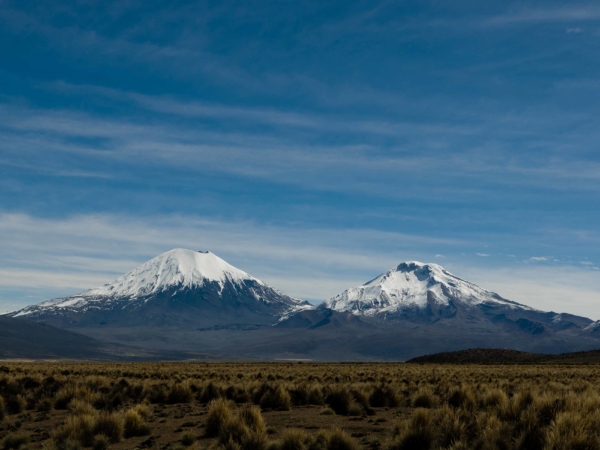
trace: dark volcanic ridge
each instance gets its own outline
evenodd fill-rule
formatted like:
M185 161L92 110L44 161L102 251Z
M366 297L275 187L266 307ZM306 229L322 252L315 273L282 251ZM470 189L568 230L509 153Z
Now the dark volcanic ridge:
M430 364L501 364L548 363L567 364L571 363L576 364L595 364L600 363L600 350L594 350L582 352L575 352L555 354L538 354L506 349L480 348L474 348L452 352L444 352L421 356L408 360L407 363Z

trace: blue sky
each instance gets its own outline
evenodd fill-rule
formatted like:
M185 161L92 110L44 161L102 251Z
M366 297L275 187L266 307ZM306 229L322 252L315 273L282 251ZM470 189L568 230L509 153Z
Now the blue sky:
M291 295L317 302L374 277L403 260L434 262L501 295L539 308L600 317L600 5L593 2L227 2L92 1L22 2L1 0L0 11L0 311L101 285L161 252L176 247L207 249Z

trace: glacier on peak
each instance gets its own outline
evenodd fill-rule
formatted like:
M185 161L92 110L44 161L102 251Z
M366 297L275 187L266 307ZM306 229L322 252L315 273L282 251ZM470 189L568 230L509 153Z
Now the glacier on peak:
M528 309L532 308L503 299L496 294L457 277L437 264L409 261L400 264L387 272L360 286L351 288L324 302L325 307L339 311L348 311L358 315L372 316L397 312L403 308L424 308L432 301L440 305L448 305L451 300L457 300L470 306L485 303L502 303L508 306Z

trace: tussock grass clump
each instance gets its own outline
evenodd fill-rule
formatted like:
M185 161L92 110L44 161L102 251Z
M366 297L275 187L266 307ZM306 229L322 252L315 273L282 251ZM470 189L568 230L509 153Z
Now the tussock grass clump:
M359 444L345 432L339 428L335 428L330 431L322 429L313 436L302 430L294 429L286 429L278 443L273 446L277 450L360 450Z
M95 436L92 444L92 450L105 450L109 448L111 442L109 437L103 434L100 434Z
M291 405L291 399L289 393L285 389L278 385L277 387L264 393L260 400L260 406L262 409L285 410L289 410Z
M483 396L483 403L484 407L489 408L496 408L498 409L505 408L509 401L508 397L504 391L500 389L496 388L497 389L491 389L486 391Z
M426 387L418 390L414 395L411 400L412 406L416 408L433 408L438 404L439 400L434 394L431 389Z
M73 399L69 404L68 409L72 415L78 416L81 415L88 415L92 416L96 414L96 410L91 404L84 400Z
M339 428L335 428L327 435L327 450L358 450L361 448L356 441L352 438L345 432Z
M107 436L112 444L120 442L123 435L123 418L118 413L113 413L101 412L96 418L94 425L94 435L103 434Z
M400 397L396 391L396 390L389 386L381 384L373 389L369 397L368 401L371 407L395 407L399 406L401 402Z
M149 435L151 431L150 428L140 413L139 413L137 408L131 408L124 413L123 420L123 429L124 437L127 438L138 436L144 436Z
M232 416L232 412L227 402L222 399L217 399L210 402L206 421L205 434L208 437L215 437L219 436L220 431L224 423L228 421Z
M238 414L243 423L247 425L252 431L262 434L266 434L267 428L263 418L259 409L249 405L245 405L239 410Z
M418 409L410 419L409 421L404 421L397 423L393 431L393 439L389 446L389 450L427 450L432 448L436 440L436 431L433 424L433 415L430 410L424 409Z
M307 450L311 440L309 435L305 431L297 429L286 429L283 433L279 443L276 448L279 450Z
M191 388L189 382L185 381L186 382L177 383L172 386L168 394L167 399L167 403L171 404L184 403L190 403L193 398L193 393Z
M306 383L302 383L289 391L294 406L311 405L322 405L324 402L322 389L319 386Z
M144 420L148 420L151 416L151 411L148 405L142 403L137 405L133 408Z
M326 399L326 404L338 415L347 415L354 400L352 395L348 389L344 388L339 388L329 393Z
M223 392L221 388L211 381L205 386L198 397L198 400L202 403L208 403L216 399L224 397Z
M453 389L450 393L448 397L447 404L455 408L474 409L476 405L476 400L474 395L470 388L466 386L461 386L461 387Z
M35 409L39 412L48 412L52 410L54 405L53 401L51 398L47 397L43 397L41 398L40 398L35 407Z
M594 449L600 448L600 440L597 431L597 427L600 421L597 413L590 417L589 415L583 415L575 411L564 412L559 414L549 428L547 432L546 439L547 443L545 449L550 450Z
M266 426L258 409L246 406L235 415L232 415L221 425L218 436L220 444L227 448L240 448L244 450L263 450L266 448L267 440Z
M61 449L65 447L67 443L76 441L83 446L92 446L94 435L98 433L94 433L95 421L95 417L91 415L80 415L68 417L64 425L53 433L52 437L58 448Z
M434 419L438 429L437 434L437 444L442 448L446 448L454 446L458 443L462 443L467 435L467 424L462 419L460 412L447 406L444 406L435 413Z
M3 450L17 450L25 446L29 443L29 436L25 434L21 433L13 433L8 435L4 438L2 442L2 446Z
M61 388L55 395L55 401L54 408L60 410L67 409L69 404L72 400L76 398L83 399L84 395L77 395L83 392L77 390L76 386L70 384Z

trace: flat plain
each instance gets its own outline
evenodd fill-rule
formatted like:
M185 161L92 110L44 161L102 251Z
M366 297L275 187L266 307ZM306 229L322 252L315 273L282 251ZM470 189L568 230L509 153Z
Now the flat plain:
M320 363L136 363L4 362L0 364L0 440L2 448L92 449L242 449L247 450L441 449L600 449L600 365L534 364L478 365L375 363L330 364Z

